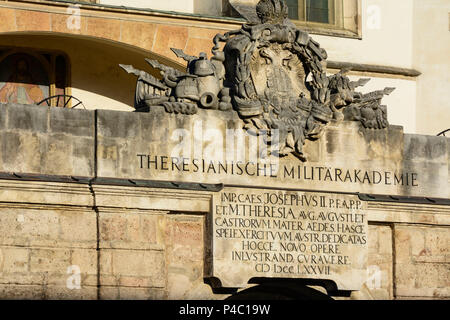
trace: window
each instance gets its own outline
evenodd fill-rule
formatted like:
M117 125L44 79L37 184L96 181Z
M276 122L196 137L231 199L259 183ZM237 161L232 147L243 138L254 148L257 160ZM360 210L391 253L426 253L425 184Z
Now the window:
M295 0L285 0L289 8L289 18L293 20L297 20L313 22L329 24L334 24L335 20L336 20L334 6L335 5L334 0Z
M338 35L354 37L360 37L360 0L285 0L289 10L289 18L294 22L305 29L310 32L322 34Z
M290 20L296 24L299 28L311 33L354 38L361 38L361 0L284 0L288 7L288 16ZM244 17L257 19L254 9L259 0L222 0L223 4L223 15L231 17Z
M42 52L31 49L5 48L0 48L0 103L7 103L32 104L37 104L43 100L56 95L69 95L69 87L68 60L64 54L55 52ZM66 103L64 96L59 99L49 99L49 105L63 107ZM69 107L70 101L65 107Z

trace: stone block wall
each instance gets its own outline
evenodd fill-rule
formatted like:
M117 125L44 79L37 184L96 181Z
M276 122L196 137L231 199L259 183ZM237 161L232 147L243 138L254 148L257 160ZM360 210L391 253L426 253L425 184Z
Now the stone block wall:
M57 206L56 205L19 203L11 204L1 203L0 226L0 297L6 299L95 299L97 295L97 266L95 213L87 207ZM67 288L68 268L73 265L79 266L81 273L82 287L78 290L71 290Z
M1 153L0 164L3 172L19 172L31 174L65 175L70 176L85 176L89 177L94 175L94 133L95 127L93 113L86 110L74 110L60 108L40 107L31 108L26 105L13 104L7 105L2 104L0 108L0 127L2 131L0 138Z
M215 294L203 280L205 216L201 213L173 211L110 207L93 207L26 203L26 193L18 190L30 188L30 184L15 182L16 202L0 202L0 298L7 299L221 299L227 295ZM450 232L448 226L437 226L369 221L369 232L368 279L361 291L352 294L351 299L448 299L450 266L448 248ZM67 269L74 265L80 270L80 289L68 289L67 283L74 274ZM1 190L13 187L3 184ZM158 191L147 189L147 194Z
M393 285L393 259L392 230L390 225L383 225L371 224L369 227L369 238L368 273L368 278L366 285L369 293L369 297L378 300L386 300L394 298Z
M189 190L181 188L162 188L95 182L97 159L95 148L97 131L114 146L114 137L105 130L113 125L96 128L98 120L125 126L121 131L135 137L142 130L148 130L149 115L114 112L109 116L104 112L12 105L0 105L0 299L223 299L229 295L216 294L204 280L205 234L205 217L211 211L212 191ZM361 291L352 293L351 299L450 299L450 267L449 244L450 206L446 205L368 201L369 234L368 279ZM449 143L444 138L405 136L404 147L398 153L405 150L416 164L435 163L446 169L445 162L448 157L439 148ZM342 140L349 131L332 129L332 135L326 133L322 148L326 149L330 139ZM382 154L383 142L392 139L384 135L368 145L374 154ZM401 135L396 128L394 140L402 142ZM79 270L80 288L71 289L76 282ZM119 136L116 143L127 143L126 137ZM98 147L97 157L108 158L104 155ZM169 123L165 118L158 118L160 123ZM149 136L149 140L157 140L158 136ZM427 158L428 150L435 156Z
M18 190L15 203L0 202L0 299L182 299L213 298L211 288L203 282L203 249L204 215L164 211L100 207L95 209L81 205L75 206L26 203L26 194ZM75 281L78 269L80 282ZM24 189L30 186L23 185Z
M396 295L398 298L417 299L429 299L450 298L450 235L449 228L444 226L405 225L395 225L395 265Z
M203 217L151 210L138 212L132 210L108 209L102 209L99 216L100 224L100 268L99 272L100 282L100 299L182 299L211 298L211 289L203 283Z

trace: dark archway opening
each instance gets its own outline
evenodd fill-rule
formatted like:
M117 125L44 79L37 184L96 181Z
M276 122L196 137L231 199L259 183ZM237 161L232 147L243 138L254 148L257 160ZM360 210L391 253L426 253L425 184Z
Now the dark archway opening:
M226 299L231 301L242 300L334 300L331 296L320 291L312 288L300 281L291 280L286 280L277 280L260 283L255 286L235 293Z

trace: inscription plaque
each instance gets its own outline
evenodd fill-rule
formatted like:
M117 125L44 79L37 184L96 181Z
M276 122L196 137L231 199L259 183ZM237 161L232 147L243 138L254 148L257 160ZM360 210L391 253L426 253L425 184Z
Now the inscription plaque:
M212 213L208 220L210 238L209 276L219 279L222 287L242 287L253 277L322 279L332 280L339 290L358 290L366 279L367 257L367 219L364 202L358 199L356 195L299 191L287 191L264 189L227 188L214 195Z

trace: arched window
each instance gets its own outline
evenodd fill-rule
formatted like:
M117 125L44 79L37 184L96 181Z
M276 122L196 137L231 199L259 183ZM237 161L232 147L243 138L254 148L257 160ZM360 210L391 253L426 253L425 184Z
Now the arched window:
M23 53L14 53L5 57L0 63L0 102L7 103L34 104L48 97L50 93L50 86L48 68L36 57L32 55Z
M43 100L52 96L69 94L68 62L64 54L55 52L43 52L31 49L5 48L0 48L0 103L37 104ZM65 103L64 98L50 100L50 105L62 107Z

